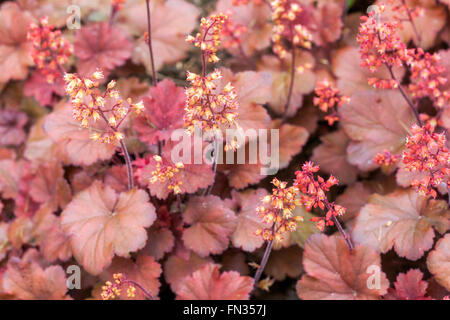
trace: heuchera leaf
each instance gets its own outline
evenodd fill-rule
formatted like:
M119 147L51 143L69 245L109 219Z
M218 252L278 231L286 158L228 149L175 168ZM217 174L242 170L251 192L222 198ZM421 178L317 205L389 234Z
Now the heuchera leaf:
M11 247L11 244L8 238L8 232L9 224L5 222L0 222L0 263L6 256ZM2 210L3 209L1 204L0 206ZM1 214L1 209L0 212Z
M66 275L63 268L58 265L50 266L45 268L40 266L37 261L24 257L20 259L17 257L13 257L8 261L7 269L3 277L3 289L8 293L13 295L16 299L31 300L57 300L70 298L66 294L67 290L66 281Z
M304 206L299 206L293 210L293 216L299 216L303 217L303 221L298 221L296 230L291 232L287 232L283 235L283 239L280 241L274 241L273 249L278 250L282 248L287 248L293 245L297 245L303 248L307 240L313 234L320 232L316 226L316 224L310 220L314 215L307 211Z
M349 163L357 166L361 170L366 171L375 169L377 166L373 161L373 157L378 153L388 149L393 154L399 154L404 145L405 140L408 135L408 130L414 122L414 116L401 95L398 91L385 91L381 92L369 91L356 92L351 98L351 101L341 107L340 112L342 125L347 135L352 140L347 149Z
M272 76L271 99L269 103L270 108L278 115L284 114L285 110L286 100L288 95L290 80L290 63L291 59L289 53L283 61L275 56L267 55L262 57L261 63L258 66L258 70L270 72ZM302 105L303 99L303 95L309 93L314 89L314 85L316 81L316 76L314 72L308 68L305 72L301 73L296 72L292 97L288 108L287 115L288 117L292 117ZM316 61L313 56L308 52L302 52L300 51L296 53L296 66L303 66L309 63L313 69Z
M130 252L136 251L145 246L147 235L145 228L151 226L156 218L155 208L149 201L148 195L142 190L134 189L118 194L110 186L104 186L100 181L95 181L89 188L77 194L63 212L61 216L62 229L70 235L73 254L77 260L89 273L97 275L110 264L114 255L128 257Z
M366 68L361 67L361 59L358 48L349 46L338 49L333 56L332 63L332 70L337 78L337 87L343 95L350 96L359 91L363 91L375 89L368 84L368 78L375 77L381 79L389 79L390 77L387 68L381 68L376 72L372 73ZM397 78L401 79L404 73L404 69L394 66L393 71Z
M59 96L64 96L65 92L64 87L64 82L61 77L57 77L54 83L49 83L44 75L40 71L36 70L32 74L25 84L24 89L24 95L30 97L34 97L38 103L44 106L51 105L56 102L57 98L53 95L55 94Z
M93 141L90 137L91 133L89 129L81 128L79 122L73 119L72 114L72 107L70 103L63 103L47 116L44 125L44 130L53 141L57 142L68 162L77 165L89 165L94 163L99 160L107 160L111 158L115 151L116 147L111 144L101 143L97 141ZM103 129L107 125L102 122L97 121L93 128L94 130L98 125L98 129Z
M432 298L426 297L426 291L428 286L427 282L422 280L423 276L422 272L418 269L412 269L405 273L400 273L397 277L395 284L394 282L395 290L390 289L390 293L385 298L389 299L406 300L426 300Z
M23 174L26 169L27 165L27 161L21 160L17 161L9 159L0 160L0 191L4 199L10 198L12 199L16 197L19 190L19 184Z
M132 46L124 34L119 28L111 26L108 22L101 22L99 23L94 23L84 26L76 33L74 47L75 53L78 58L78 72L83 75L88 76L95 72L97 68L107 72L114 69L115 67L123 65L127 59L131 57Z
M247 187L252 184L256 184L266 177L265 175L261 174L262 165L260 161L259 156L255 164L250 163L250 143L246 143L245 145L241 146L236 150L235 155L235 159L238 157L236 157L241 151L245 156L245 164L232 164L218 165L218 170L223 172L227 177L230 186L237 189L242 189Z
M51 162L42 164L37 170L35 176L31 182L29 192L34 201L45 204L54 211L59 207L63 209L71 199L71 193L70 186L64 178L64 171L60 162L51 161Z
M437 282L443 286L450 291L450 234L446 234L443 238L438 241L436 245L434 250L429 253L427 260L427 264L429 271L434 275Z
M70 241L70 237L62 230L61 226L61 222L60 218L55 216L56 215L51 214L51 223L45 227L45 232L42 233L39 243L40 250L47 261L51 262L56 260L65 261L72 257L72 250Z
M2 4L0 8L0 83L7 83L10 79L19 80L25 79L28 73L28 67L34 64L30 53L31 43L27 39L28 25L34 20L28 11L22 11L19 4L9 1Z
M270 117L266 109L262 105L269 101L271 96L270 88L272 83L272 78L270 72L259 72L249 71L233 74L231 70L222 67L221 71L223 76L218 85L219 92L227 83L231 82L235 88L239 105L238 114L235 121L236 121L237 125L245 131L249 129L255 130L269 128L270 124Z
M151 256L158 260L162 259L164 257L165 253L170 252L173 248L175 244L175 238L172 232L168 228L160 227L156 227L152 226L148 231L148 237L147 244L142 250L142 252Z
M384 272L376 273L380 276L378 288L369 286L371 280L368 278L374 273L367 268L374 266L381 269L381 260L379 255L375 250L368 246L356 246L353 251L350 251L346 244L344 239L340 236L327 236L323 234L312 235L307 242L305 248L303 256L303 265L307 274L302 277L298 282L296 287L298 296L302 299L311 300L317 299L322 300L373 300L378 299L388 291L389 283Z
M183 279L176 290L177 300L248 300L251 291L252 291L254 282L252 278L247 276L242 276L238 273L234 271L225 272L220 275L219 266L213 263L209 263L189 276Z
M303 270L302 263L302 249L296 245L294 245L287 248L283 248L279 250L273 251L270 256L269 260L265 269L265 273L270 276L279 281L282 281L286 279L286 277L296 278L300 276Z
M233 0L219 0L216 5L216 12L231 12L230 18L235 23L247 27L247 32L243 33L240 37L242 41L241 45L243 50L246 55L250 55L259 50L263 50L270 45L272 28L272 26L266 22L270 19L271 12L270 7L262 3L257 3L257 1L248 1L248 3L242 3L238 5L233 5ZM238 48L229 48L228 51L234 55L242 56L242 54Z
M144 97L143 101L145 108L142 115L136 118L135 127L139 135L140 140L149 144L154 144L160 141L169 140L173 130L183 128L184 122L183 118L184 110L184 106L186 98L183 87L178 87L171 80L165 79L157 84L157 86L150 89L149 96Z
M427 49L432 46L439 31L445 26L446 16L445 8L433 1L427 0L421 1L407 1L408 9L413 12L418 7L424 11L420 16L414 18L415 27L420 37L420 44L415 34L413 27L409 21L410 20L402 21L398 31L400 38L406 43L412 40L417 46ZM393 16L399 13L391 11L392 5L391 5L385 1L377 1L374 5L386 4L386 9L383 13L383 19L392 20Z
M223 252L228 246L230 238L236 227L237 219L234 212L217 196L210 195L205 197L194 197L190 199L183 214L183 220L190 226L184 230L182 238L186 247L203 257L211 254L218 254Z
M162 270L160 265L154 258L141 253L137 258L135 262L129 259L119 258L115 258L112 264L100 277L105 281L109 281L113 282L113 274L122 273L126 278L134 281L140 284L145 290L151 294L154 299L158 296L160 284L159 279ZM122 287L120 298L122 300L127 300L144 299L145 297L142 291L138 288L136 288L136 297L132 298L127 296L127 285Z
M358 169L347 161L347 148L349 141L349 139L343 130L339 130L322 136L321 139L322 143L314 149L311 161L319 165L320 169L328 174L333 174L339 181L340 185L350 184L356 181Z
M340 195L336 198L336 203L346 208L346 213L341 218L345 223L348 230L351 230L354 224L355 220L359 213L361 208L366 204L371 194L373 193L370 187L366 185L361 182L356 182L351 185L347 187L345 191Z
M0 145L19 145L25 141L26 135L23 128L28 121L27 117L25 113L14 110L0 110Z
M235 247L238 247L247 252L252 252L262 246L264 242L261 236L255 234L258 229L268 228L270 226L264 223L261 216L258 213L256 209L261 203L262 198L269 193L264 189L258 189L256 190L248 190L241 192L232 191L233 205L233 209L235 209L237 214L237 225L235 230L231 237L232 242Z
M377 194L372 195L365 206L361 210L354 227L352 237L356 244L363 244L371 246L383 253L387 252L393 247L398 255L406 258L410 260L416 260L423 256L424 252L430 249L433 244L433 240L435 233L433 226L440 232L443 233L450 228L450 210L448 210L446 202L441 200L430 200L411 189L407 190L399 190L384 196Z
M189 48L189 44L185 42L185 35L190 33L197 25L197 20L199 12L198 8L186 1L180 0L159 0L150 2L151 19L152 27L152 39L153 51L156 53L154 57L156 70L160 69L164 63L172 63L184 58L186 52ZM123 5L123 9L118 14L118 21L130 35L140 37L135 43L132 57L132 61L137 64L144 64L149 74L151 71L151 66L148 47L142 36L147 30L146 6L145 2L128 1Z
M304 128L299 126L288 124L282 124L280 120L276 120L272 122L272 129L279 129L279 168L282 169L287 167L291 161L294 156L300 153L305 143L307 142L309 135L308 131Z
M187 257L185 258L174 254L170 255L164 264L164 276L166 281L170 284L172 291L176 292L176 289L182 279L191 275L195 271L199 269L206 264L212 262L209 257L203 258L191 251L189 251Z

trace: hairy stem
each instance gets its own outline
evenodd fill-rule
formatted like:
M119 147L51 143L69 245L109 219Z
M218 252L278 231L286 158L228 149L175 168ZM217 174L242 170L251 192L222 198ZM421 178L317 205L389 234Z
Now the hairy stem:
M126 164L127 171L128 185L128 190L129 190L133 189L134 185L133 180L133 172L132 168L131 159L128 152L127 148L123 140L120 140L120 145L123 152Z
M282 124L283 122L284 124L287 119L288 111L293 91L294 82L295 78L295 61L296 55L295 50L295 46L292 46L291 60L290 77L290 81L288 94L286 103L284 109L284 113L282 119Z
M420 120L420 116L417 109L407 95L403 88L401 84L396 77L393 71L392 67L386 64L387 69L388 69L392 79L397 83L398 87L399 90L405 100L415 116L416 119L419 125L422 126L422 121Z
M150 9L149 0L146 0L147 14L147 25L148 41L148 45L151 63L153 85L156 86L157 84L156 70L155 69L154 58L152 44L151 24L151 14Z
M217 144L215 138L213 142L214 148L212 152L213 160L212 166L213 172L213 177L214 177L213 182L208 188L207 187L203 193L203 196L208 195L210 194L214 186L216 174L217 172L217 158L218 154L217 149Z
M259 266L256 272L254 279L254 283L255 287L257 287L260 279L267 263L271 252L272 250L274 240L270 240L272 241L269 241L266 247L263 257Z
M417 39L417 45L420 46L421 44L421 37L415 24L412 17L411 12L407 6L406 1L407 0L402 0L402 3L405 7L407 12L408 18L412 26L413 30L414 33Z
M337 216L333 216L333 220L342 236L346 242L348 247L351 252L354 248L353 244L349 236L345 231L340 223L336 217Z

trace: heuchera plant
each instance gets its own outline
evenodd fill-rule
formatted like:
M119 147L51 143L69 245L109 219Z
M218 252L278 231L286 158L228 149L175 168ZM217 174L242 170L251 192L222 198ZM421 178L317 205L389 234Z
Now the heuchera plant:
M309 0L234 0L202 1L202 8L186 0L133 0L93 1L73 20L66 17L66 8L53 1L4 1L0 6L0 299L269 299L274 298L407 300L450 299L450 158L448 137L450 126L450 1L387 0L383 1Z

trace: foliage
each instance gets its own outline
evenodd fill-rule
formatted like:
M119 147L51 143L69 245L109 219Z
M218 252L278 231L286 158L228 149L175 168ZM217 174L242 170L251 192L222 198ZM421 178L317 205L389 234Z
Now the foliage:
M376 1L318 0L226 0L193 2L189 0L94 0L81 2L80 28L71 27L65 11L72 1L33 1L11 0L0 3L0 299L325 299L442 300L450 296L450 157L448 140L450 125L450 1L380 0ZM68 288L69 268L78 267L82 290Z

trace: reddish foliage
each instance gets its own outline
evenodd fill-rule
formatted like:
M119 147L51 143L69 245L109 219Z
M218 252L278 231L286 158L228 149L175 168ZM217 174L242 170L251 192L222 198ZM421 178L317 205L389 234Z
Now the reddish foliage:
M10 0L0 4L0 299L294 299L346 299L389 299L402 300L447 299L450 295L450 193L449 131L450 127L450 26L449 0L383 0L375 1L319 0L226 0L78 1L81 25L75 11L69 18L66 11L73 0ZM69 266L80 266L81 290L68 290Z
M191 275L183 279L176 291L177 295L177 299L182 300L244 300L249 299L249 294L253 287L253 281L251 277L241 276L237 272L231 271L220 274L219 270L219 266L209 263Z

